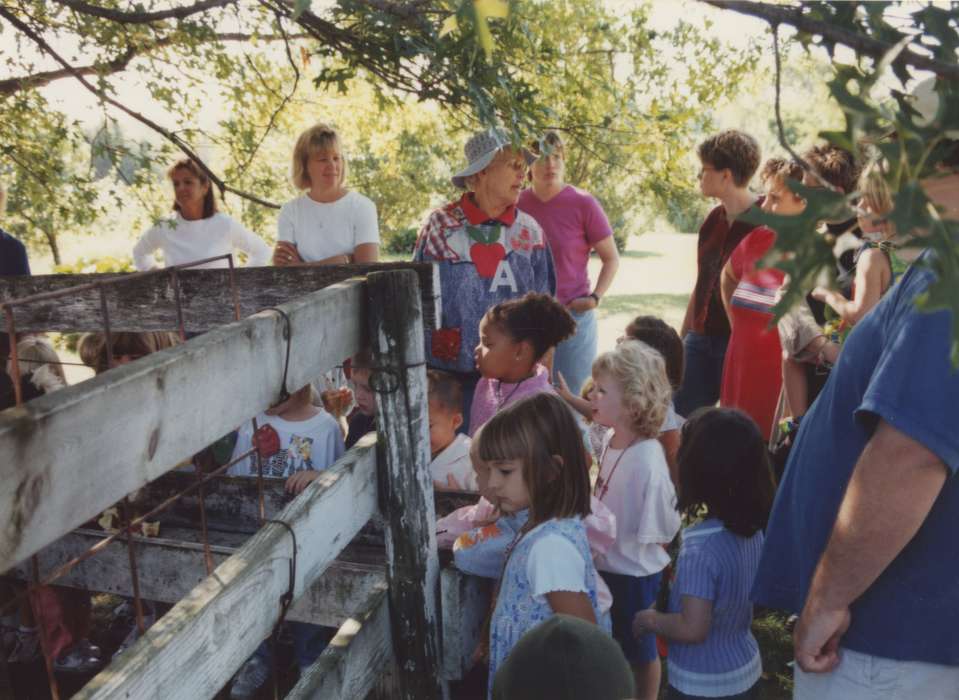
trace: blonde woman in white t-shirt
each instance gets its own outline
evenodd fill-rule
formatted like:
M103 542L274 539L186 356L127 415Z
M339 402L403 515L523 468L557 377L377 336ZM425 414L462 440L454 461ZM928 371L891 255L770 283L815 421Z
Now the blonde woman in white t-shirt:
M376 207L370 199L345 187L344 182L347 169L339 137L334 129L324 124L317 124L300 134L294 148L292 160L292 177L294 185L304 193L282 206L278 220L278 241L273 254L273 265L283 266L306 262L333 264L377 262L379 249L379 233Z
M160 249L163 253L165 266L172 266L241 251L248 255L248 266L262 266L268 264L270 257L270 246L232 217L219 212L209 178L193 160L185 159L175 163L168 172L174 193L175 218L159 222L144 233L133 249L134 264L138 270L148 270L159 266L153 254ZM202 268L228 268L227 259L221 259L198 265Z

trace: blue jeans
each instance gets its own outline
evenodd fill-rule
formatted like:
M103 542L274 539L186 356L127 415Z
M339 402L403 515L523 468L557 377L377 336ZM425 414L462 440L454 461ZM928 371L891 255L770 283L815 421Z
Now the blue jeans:
M300 622L288 621L293 641L295 660L301 672L313 664L336 633L336 629ZM272 664L270 639L263 640L253 655L261 658L268 667Z
M675 408L679 415L687 417L698 408L715 405L719 398L725 354L729 339L729 335L719 336L709 336L689 331L684 338L685 368L682 384L674 399Z
M597 353L597 340L598 336L595 310L588 310L584 312L570 312L577 324L576 332L573 336L558 345L554 354L553 369L554 381L558 381L557 374L561 372L572 393L578 395L582 386L591 374L591 367Z

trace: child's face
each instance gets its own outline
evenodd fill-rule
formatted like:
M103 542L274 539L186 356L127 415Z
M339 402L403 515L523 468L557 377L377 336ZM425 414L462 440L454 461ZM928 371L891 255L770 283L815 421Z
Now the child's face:
M431 399L428 403L429 407L429 423L431 452L434 456L450 445L456 437L456 431L463 423L462 412L451 410Z
M889 213L879 211L879 207L867 197L863 197L856 208L857 212L857 221L863 234L873 234L873 237L878 236L882 238L888 237L891 232L889 223L884 215Z
M367 369L353 369L351 381L353 386L354 395L354 399L360 412L368 416L372 416L376 414L376 407L375 398L369 382L370 382L371 371Z
M800 214L804 211L806 204L805 200L793 193L781 178L772 178L767 184L766 196L761 208L768 213L784 216L795 216Z
M523 478L522 460L516 459L490 462L487 488L495 497L494 501L503 512L514 513L529 507L530 503L529 491Z
M491 379L500 379L507 377L516 372L518 356L522 353L521 343L517 343L500 325L491 321L488 316L484 316L480 323L479 330L480 342L474 350L474 359L478 370L483 377Z
M629 416L623 404L623 397L620 385L607 375L603 374L593 375L593 391L590 397L590 401L593 411L593 420L599 424L608 427L612 427L622 423Z

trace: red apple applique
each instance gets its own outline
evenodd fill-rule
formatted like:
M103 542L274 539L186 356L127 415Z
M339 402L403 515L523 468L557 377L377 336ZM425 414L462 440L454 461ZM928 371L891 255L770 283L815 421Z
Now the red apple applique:
M502 228L498 226L487 232L482 227L467 226L467 231L469 238L477 242L471 245L469 252L472 260L480 277L488 279L493 277L499 264L506 256L506 250L499 242Z
M461 332L460 328L442 328L433 332L431 338L431 354L438 359L447 362L453 362L458 358L461 347Z
M256 448L261 459L268 459L280 450L280 439L276 430L271 425L264 425L259 427L253 436L253 444Z

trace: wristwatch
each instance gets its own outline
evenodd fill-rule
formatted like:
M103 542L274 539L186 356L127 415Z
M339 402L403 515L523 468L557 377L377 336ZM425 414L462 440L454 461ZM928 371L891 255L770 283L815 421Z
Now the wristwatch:
M586 296L593 298L595 301L597 307L600 303L600 296L595 293L596 292L592 292Z

